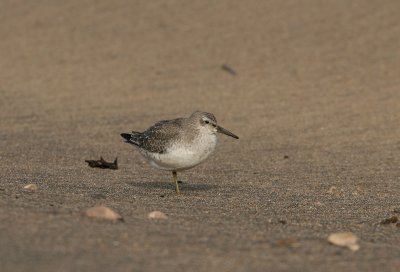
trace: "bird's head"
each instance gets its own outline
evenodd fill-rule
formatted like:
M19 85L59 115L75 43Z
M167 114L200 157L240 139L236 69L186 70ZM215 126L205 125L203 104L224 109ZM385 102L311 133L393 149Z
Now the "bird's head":
M231 132L225 129L217 124L217 121L214 115L210 113L198 111L197 111L192 114L190 118L193 119L198 122L203 129L205 129L209 130L212 134L221 133L230 136L236 139L239 139L239 137Z

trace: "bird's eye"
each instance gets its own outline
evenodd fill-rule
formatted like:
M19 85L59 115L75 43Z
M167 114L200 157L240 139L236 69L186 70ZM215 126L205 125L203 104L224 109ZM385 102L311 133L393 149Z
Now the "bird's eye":
M207 124L209 124L209 121L207 120L204 122Z

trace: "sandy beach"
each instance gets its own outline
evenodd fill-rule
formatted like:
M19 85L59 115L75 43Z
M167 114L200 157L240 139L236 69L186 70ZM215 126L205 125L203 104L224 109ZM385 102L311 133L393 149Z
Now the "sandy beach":
M400 228L396 223L380 224L383 219L400 215L400 2L351 0L247 1L226 0L212 1L100 1L2 0L0 4L0 173L0 271L347 271L400 271ZM182 195L176 196L170 173L151 168L136 150L123 142L120 133L133 130L142 131L159 120L188 116L195 110L213 112L219 124L240 136L239 141L220 134L217 150L210 159L193 169L180 173ZM330 244L327 239L330 233L350 232L358 237L359 250L355 251ZM100 205L107 206L122 216L124 221L113 222L86 217L85 210ZM119 170L91 168L84 161L101 157L111 162L118 156ZM148 219L148 212L161 211L169 217L163 220ZM26 184L36 184L37 190L24 190Z

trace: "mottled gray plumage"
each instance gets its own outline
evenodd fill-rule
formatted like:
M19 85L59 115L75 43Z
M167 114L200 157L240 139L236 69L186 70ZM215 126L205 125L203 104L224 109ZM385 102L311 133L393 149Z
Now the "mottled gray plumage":
M140 148L153 153L164 153L167 147L168 147L172 140L176 138L180 133L180 129L182 128L183 118L179 118L177 119L160 121L156 123L143 132L132 132L131 137L128 142L138 146Z
M149 152L162 154L169 147L178 139L189 142L199 133L199 129L196 128L201 116L205 116L216 123L217 121L213 114L205 112L196 111L188 118L178 118L170 120L163 120L156 123L143 132L138 132L132 131L130 137L127 142L135 145Z

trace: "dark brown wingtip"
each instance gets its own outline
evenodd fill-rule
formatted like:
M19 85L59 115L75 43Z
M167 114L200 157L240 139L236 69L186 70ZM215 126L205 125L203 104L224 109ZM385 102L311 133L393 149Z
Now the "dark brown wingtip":
M123 138L127 141L129 141L131 138L131 134L129 133L122 133L120 134L122 138Z

